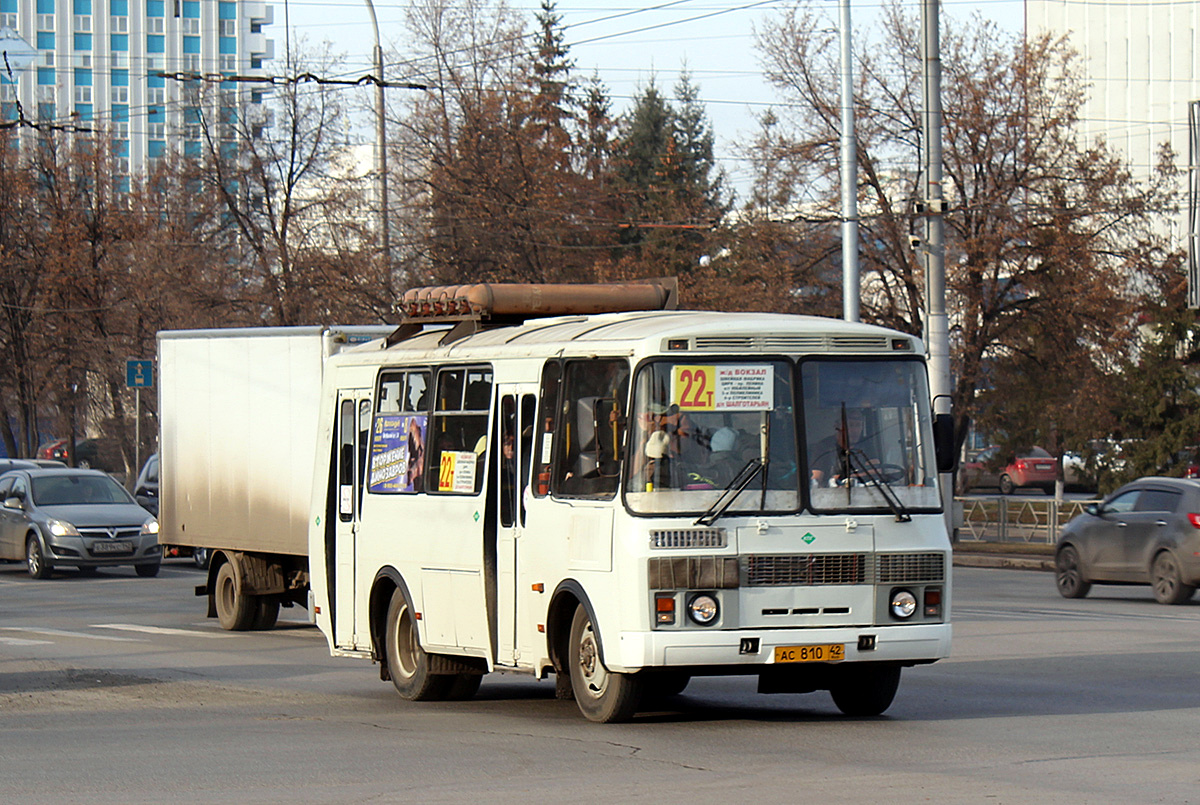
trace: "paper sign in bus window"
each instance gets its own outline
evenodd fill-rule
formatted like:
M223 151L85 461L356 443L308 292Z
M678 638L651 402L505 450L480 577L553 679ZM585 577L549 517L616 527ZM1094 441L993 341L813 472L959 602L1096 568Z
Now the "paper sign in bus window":
M721 364L717 365L675 365L672 372L671 401L685 411L768 411L773 409L774 382L772 365L767 364Z
M438 490L444 492L474 493L477 455L474 451L444 451L440 454Z

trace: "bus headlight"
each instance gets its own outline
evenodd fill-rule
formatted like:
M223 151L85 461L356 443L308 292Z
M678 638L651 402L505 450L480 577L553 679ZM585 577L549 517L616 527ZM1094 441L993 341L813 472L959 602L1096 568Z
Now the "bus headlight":
M892 615L899 619L907 619L912 617L916 610L917 606L917 599L909 590L894 590L891 597L890 607Z
M715 622L719 613L719 604L712 594L702 593L690 598L687 609L690 619L698 625L706 626Z

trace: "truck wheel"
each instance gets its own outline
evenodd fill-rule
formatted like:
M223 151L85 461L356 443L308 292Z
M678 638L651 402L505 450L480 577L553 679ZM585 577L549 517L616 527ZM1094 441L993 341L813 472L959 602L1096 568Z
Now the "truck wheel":
M254 630L272 630L277 622L280 606L279 598L273 595L256 596L256 611L253 624L250 628Z
M569 666L574 696L581 712L590 720L603 723L627 721L634 715L641 701L643 685L642 679L634 675L608 671L601 659L598 640L590 617L585 607L579 604L572 622L569 643Z
M385 649L390 676L394 686L402 698L412 701L443 700L456 677L450 675L436 675L429 672L429 657L420 645L415 619L403 591L396 588L388 608L385 637Z
M251 628L258 612L257 601L241 593L239 580L232 562L224 562L218 571L215 588L215 601L218 619L223 629L231 631L244 631Z
M900 681L901 669L899 665L888 663L863 663L845 665L835 670L840 680L829 689L836 707L845 715L859 717L881 715L892 703Z
M50 578L55 567L46 560L38 539L35 535L30 535L27 540L27 549L26 556L28 573L32 578L42 580Z

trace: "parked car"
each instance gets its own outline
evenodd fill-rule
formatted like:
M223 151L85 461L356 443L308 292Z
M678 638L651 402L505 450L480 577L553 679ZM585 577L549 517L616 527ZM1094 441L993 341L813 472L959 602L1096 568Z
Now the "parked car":
M0 458L0 474L7 472L13 469L32 469L39 466L35 461L23 459Z
M964 493L974 488L994 487L1007 496L1022 487L1037 487L1047 494L1053 494L1057 475L1057 459L1042 448L1036 446L1006 457L1000 456L1000 446L993 446L984 450L972 460L963 463L960 468L958 484L960 493Z
M102 567L132 565L139 576L150 577L160 572L161 552L157 541L158 525L156 518L140 506L124 488L108 475L98 470L37 468L12 470L0 476L0 559L25 560L29 574L38 579L48 578L56 566L64 565L86 570Z
M1068 599L1085 597L1094 583L1151 584L1157 601L1164 604L1180 604L1189 600L1200 582L1200 481L1160 477L1145 477L1122 487L1101 503L1090 505L1062 529L1056 550L1056 582L1060 594Z
M88 468L99 469L111 472L120 469L123 463L115 440L103 438L91 438L76 441L75 454L75 466L79 468ZM37 459L54 460L68 464L68 439L56 439L44 443L37 449Z

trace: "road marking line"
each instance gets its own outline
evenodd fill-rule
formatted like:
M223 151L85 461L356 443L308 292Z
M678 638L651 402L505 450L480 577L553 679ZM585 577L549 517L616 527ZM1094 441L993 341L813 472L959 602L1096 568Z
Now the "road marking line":
M118 637L50 628L30 627L0 627L7 631L17 631L63 637L68 637L121 642L147 642L138 638Z
M229 633L217 632L207 632L196 630L128 624L94 624L92 628L100 628L163 635L172 635L209 638L225 638L235 636Z
M0 636L0 644L16 646L48 645L52 645L53 641L26 639Z

